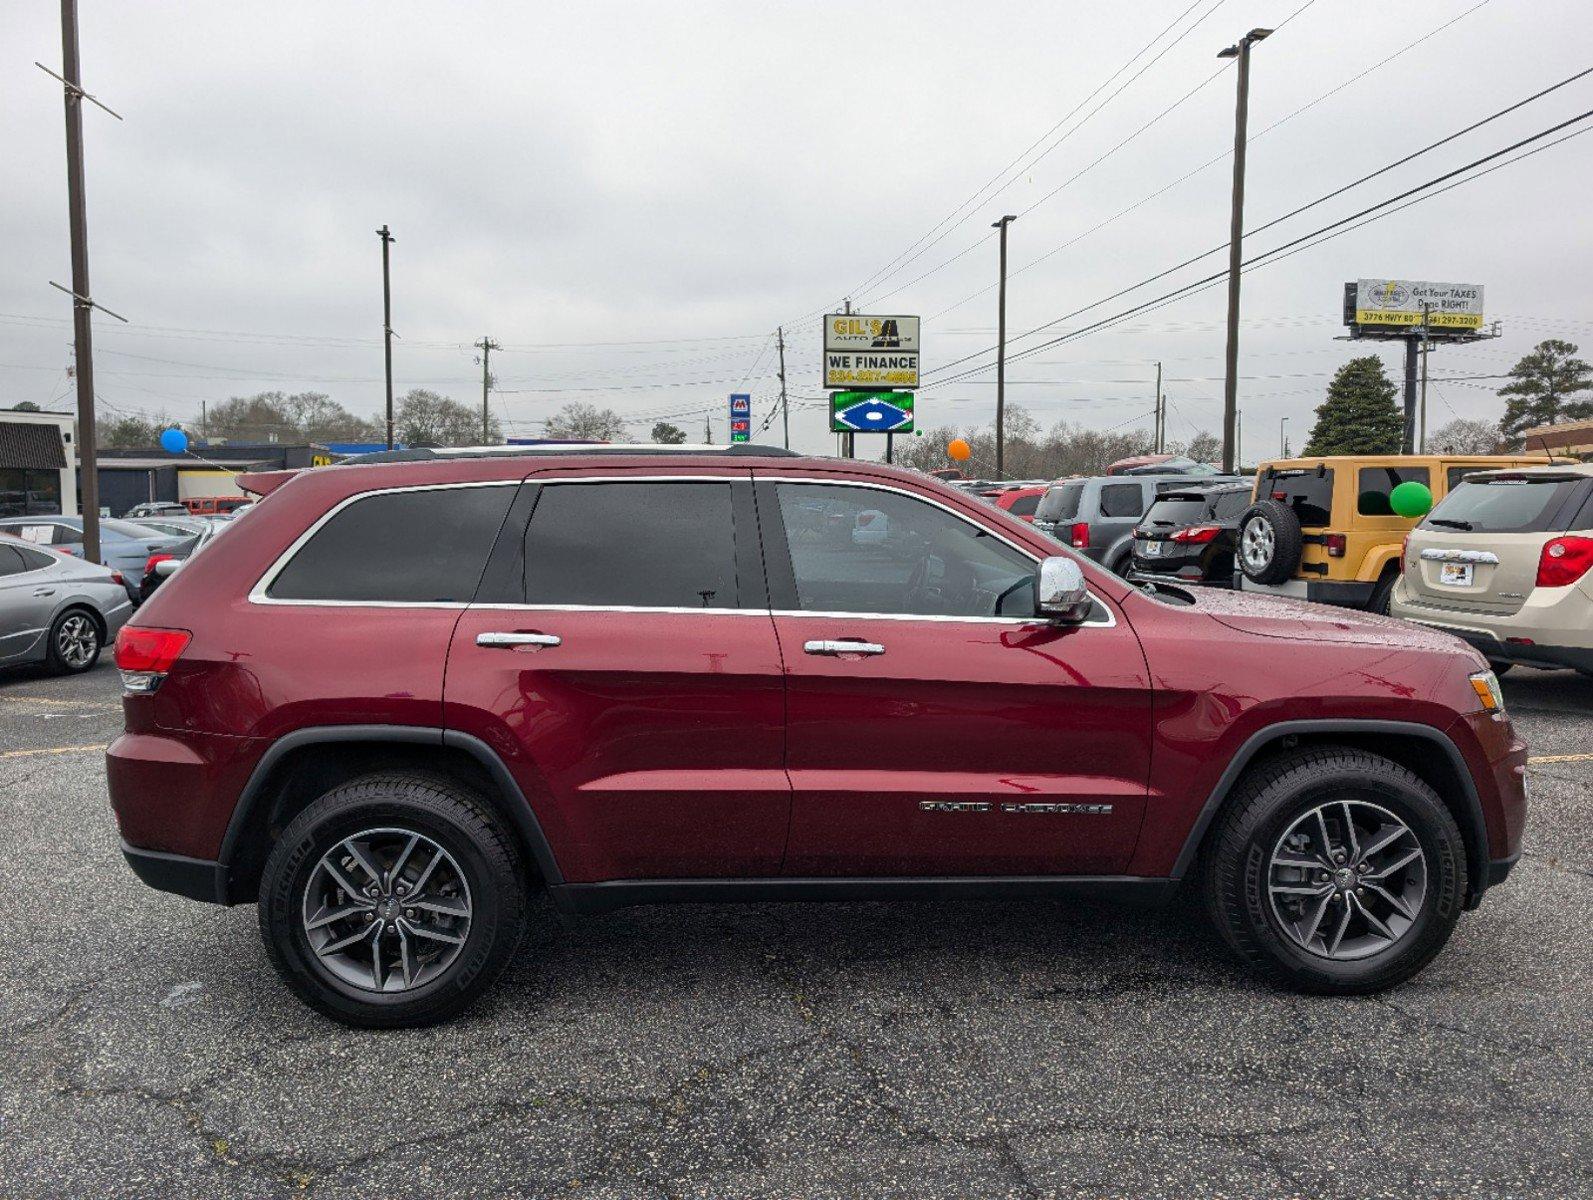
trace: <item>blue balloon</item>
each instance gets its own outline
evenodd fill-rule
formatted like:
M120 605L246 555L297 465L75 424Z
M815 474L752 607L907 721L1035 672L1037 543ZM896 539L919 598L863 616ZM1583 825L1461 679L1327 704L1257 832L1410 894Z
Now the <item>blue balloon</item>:
M163 431L160 435L159 442L161 447L168 452L174 454L181 454L187 450L189 442L186 432L179 428L172 428Z

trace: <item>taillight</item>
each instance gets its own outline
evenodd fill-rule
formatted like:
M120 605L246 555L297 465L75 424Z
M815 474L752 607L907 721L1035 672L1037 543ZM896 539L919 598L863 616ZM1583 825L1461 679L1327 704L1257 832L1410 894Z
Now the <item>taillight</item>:
M1076 522L1071 524L1069 541L1071 546L1075 548L1089 548L1089 522Z
M155 691L190 642L192 635L187 630L124 626L117 636L114 657L126 690L131 693L150 693Z
M1402 540L1402 544L1399 561L1399 570L1403 573L1406 567L1406 562L1409 548L1410 532L1408 531Z
M118 585L126 587L125 578L121 573L113 570L110 575L111 581Z
M1347 536L1343 534L1330 534L1323 536L1327 555L1331 557L1344 557L1347 549Z
M145 575L152 573L159 562L171 560L175 557L171 554L161 553L150 554L146 562L144 570Z
M1593 538L1577 536L1565 536L1555 538L1546 543L1540 555L1536 586L1543 587L1565 586L1577 582L1593 565Z
M1213 525L1204 525L1179 530L1172 535L1170 540L1175 542L1189 544L1201 544L1208 543L1214 539L1220 531L1220 527Z

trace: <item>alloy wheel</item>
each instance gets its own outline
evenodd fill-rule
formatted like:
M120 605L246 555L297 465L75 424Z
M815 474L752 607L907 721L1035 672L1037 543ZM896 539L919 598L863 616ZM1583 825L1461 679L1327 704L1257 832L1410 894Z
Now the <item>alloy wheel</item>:
M1270 562L1274 554L1276 541L1275 533L1270 522L1258 516L1245 525L1241 539L1241 552L1246 565L1253 570L1263 570Z
M303 927L310 946L323 968L348 985L366 990L388 993L407 991L425 984L447 971L462 950L469 933L473 906L467 881L455 858L433 839L412 830L386 827L369 829L345 838L323 854L310 875L302 906Z
M70 668L81 669L89 665L97 654L99 641L97 628L89 617L80 613L73 613L64 619L57 630L55 638L55 647L60 660Z
M1314 956L1344 961L1369 957L1400 941L1412 929L1423 905L1427 886L1426 856L1412 828L1383 806L1364 801L1336 800L1313 808L1294 821L1276 842L1269 862L1267 885L1272 912L1288 939Z

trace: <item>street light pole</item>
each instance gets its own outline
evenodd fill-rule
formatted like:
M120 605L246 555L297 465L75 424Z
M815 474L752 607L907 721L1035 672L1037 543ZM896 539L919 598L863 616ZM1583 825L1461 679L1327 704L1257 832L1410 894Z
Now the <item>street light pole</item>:
M1237 451L1237 385L1240 272L1242 256L1244 185L1245 180L1250 47L1271 34L1271 29L1253 29L1235 44L1220 52L1218 57L1238 59L1232 196L1229 253L1227 333L1225 360L1223 466L1224 472L1231 473L1236 465Z
M1289 419L1288 415L1280 418L1280 455L1284 458L1288 457L1288 448L1286 432L1286 426Z
M1004 380L1006 312L1007 256L1007 226L1018 217L1008 214L991 224L999 233L1000 249L999 253L998 332L997 385L995 424L995 473L998 480L1004 479Z

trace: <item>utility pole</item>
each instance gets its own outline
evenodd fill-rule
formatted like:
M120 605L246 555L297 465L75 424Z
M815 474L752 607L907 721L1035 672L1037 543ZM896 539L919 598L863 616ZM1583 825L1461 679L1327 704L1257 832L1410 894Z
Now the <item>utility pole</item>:
M1414 334L1407 334L1402 337L1405 347L1403 402L1403 423L1401 453L1412 455L1415 451L1415 440L1419 347L1424 337Z
M713 444L711 429L711 415L705 412L704 421L704 444L709 445Z
M482 351L481 360L483 368L482 385L482 445L488 445L490 440L489 427L489 404L488 400L491 381L489 366L490 352L502 347L485 334L481 340L473 345Z
M783 327L777 327L777 333L779 356L780 400L782 413L784 444L785 449L790 449L788 396L787 395L783 335Z
M1005 355L1007 266L1008 225L1018 217L1009 213L991 225L999 231L998 343L996 408L995 419L995 472L997 480L1004 480L1004 377Z
M1229 253L1227 331L1225 363L1223 471L1230 474L1236 465L1238 454L1237 378L1240 289L1240 271L1242 259L1243 217L1250 49L1252 45L1270 35L1272 30L1257 28L1242 37L1237 44L1220 52L1218 58L1238 58L1234 153Z
M1430 304L1424 301L1421 346L1419 414L1420 425L1417 446L1419 452L1425 453L1426 423L1426 399L1428 372L1428 356L1430 349L1429 327L1430 315Z
M1154 452L1159 454L1164 452L1165 440L1165 398L1162 394L1162 381L1163 371L1162 364L1159 360L1156 364L1155 407L1153 444Z
M386 447L390 451L394 445L394 413L392 371L392 335L390 293L389 247L394 238L385 222L377 232L382 244L383 311L385 354L385 371L386 405L385 409Z
M37 64L64 84L64 95L72 281L70 291L73 301L75 372L78 422L77 445L80 473L79 506L83 521L84 556L89 562L101 562L95 400L93 377L91 311L97 305L93 302L89 276L81 109L84 98L122 119L82 90L76 0L61 0L63 74L58 76Z

